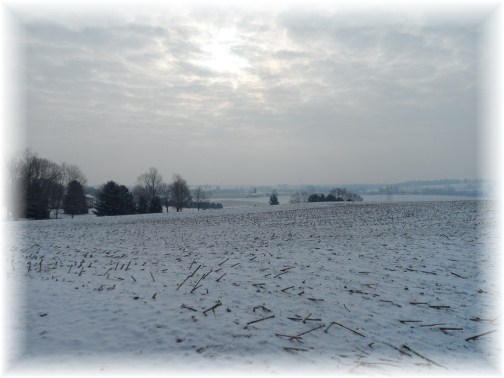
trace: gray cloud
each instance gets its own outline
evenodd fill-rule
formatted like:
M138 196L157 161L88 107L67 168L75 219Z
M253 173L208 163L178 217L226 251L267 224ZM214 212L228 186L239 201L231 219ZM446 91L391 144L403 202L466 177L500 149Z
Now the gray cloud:
M478 26L484 16L444 18L429 14L412 17L410 13L334 12L225 10L210 6L182 12L148 13L126 17L115 15L110 23L104 18L22 17L25 31L27 120L28 144L41 154L57 161L69 161L82 165L91 182L100 183L107 179L111 169L121 173L120 180L131 184L146 167L156 166L169 177L174 172L188 172L190 181L201 183L223 182L241 184L295 182L302 176L317 182L385 182L405 179L456 176L472 178L477 176L475 133L478 127ZM349 172L329 175L323 167L330 161L348 162ZM118 158L104 166L106 156ZM321 170L312 170L312 163L321 166ZM380 166L395 168L376 170Z

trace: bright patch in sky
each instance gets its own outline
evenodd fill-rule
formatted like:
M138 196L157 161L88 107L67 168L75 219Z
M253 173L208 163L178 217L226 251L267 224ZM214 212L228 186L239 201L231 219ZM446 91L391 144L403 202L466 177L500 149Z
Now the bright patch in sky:
M199 63L219 73L224 73L239 74L247 65L247 61L232 51L232 49L240 44L241 40L234 29L228 28L220 29L217 33L203 48L206 53L203 60Z
M78 164L93 185L112 179L130 185L149 167L157 167L166 178L180 172L191 184L267 185L302 181L319 184L386 183L423 179L480 177L478 152L479 108L485 57L481 52L482 26L493 8L463 9L456 6L447 13L445 8L427 10L353 9L326 10L311 3L307 7L257 10L249 7L190 6L178 8L170 6L141 10L134 7L90 12L74 17L73 9L57 12L20 9L16 12L24 33L18 42L26 63L18 66L23 80L25 109L20 109L26 130L25 145L51 161Z

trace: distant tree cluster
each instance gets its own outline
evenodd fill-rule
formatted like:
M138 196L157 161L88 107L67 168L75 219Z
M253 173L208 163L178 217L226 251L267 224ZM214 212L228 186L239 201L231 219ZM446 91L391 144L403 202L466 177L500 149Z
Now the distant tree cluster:
M362 197L354 193L348 192L346 189L336 188L332 189L328 195L322 194L312 194L308 196L307 202L329 202L352 201L362 201Z
M308 201L309 194L305 192L299 193L298 192L293 194L292 194L290 199L289 202L295 204L300 203L304 203Z
M361 201L363 200L361 196L355 193L353 193L348 191L344 188L335 188L330 191L330 195L331 194L336 198L335 201Z
M304 192L302 193L296 193L292 194L290 199L290 203L320 202L328 202L351 201L362 201L362 197L354 193L352 193L343 188L336 188L331 190L329 194L309 194Z
M307 201L310 202L325 202L326 200L326 196L323 194L310 194ZM330 199L327 199L327 201L330 201Z
M206 202L201 205L198 206L198 203L193 201L190 205L189 207L195 209L200 209L204 210L209 209L222 209L223 207L224 206L220 203L216 202Z
M58 217L59 208L63 205L65 212L71 215L86 212L88 207L84 208L85 198L82 189L86 182L86 178L77 166L64 163L59 165L37 155L30 150L26 150L8 162L7 175L7 182L9 197L7 201L8 212L15 218L42 219L48 219L51 214L51 209L56 209L55 217Z

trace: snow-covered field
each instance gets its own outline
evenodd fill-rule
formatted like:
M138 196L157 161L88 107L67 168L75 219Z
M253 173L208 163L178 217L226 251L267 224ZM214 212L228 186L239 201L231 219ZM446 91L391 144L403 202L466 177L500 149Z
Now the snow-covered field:
M375 204L312 204L233 208L220 210L101 218L87 216L61 220L5 222L4 264L7 287L11 289L12 317L8 337L12 372L48 372L61 369L86 372L178 372L221 371L265 373L282 372L398 373L496 372L501 354L500 333L499 241L495 205L487 200Z

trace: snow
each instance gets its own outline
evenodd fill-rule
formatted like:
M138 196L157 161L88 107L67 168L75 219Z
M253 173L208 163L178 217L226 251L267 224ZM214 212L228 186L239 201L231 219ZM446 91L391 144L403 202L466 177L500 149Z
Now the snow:
M478 372L498 374L500 354L500 301L497 215L492 201L473 200L402 203L323 203L258 207L242 207L214 210L99 218L91 215L57 220L5 222L4 261L7 285L11 288L12 326L8 335L10 372L20 374L62 371L123 373L176 371L187 373L205 371L252 373L323 373L388 374L421 373L436 374ZM490 332L471 341L467 338Z

